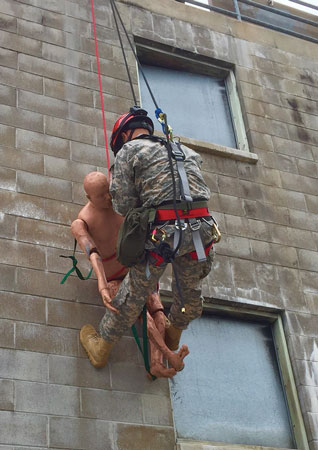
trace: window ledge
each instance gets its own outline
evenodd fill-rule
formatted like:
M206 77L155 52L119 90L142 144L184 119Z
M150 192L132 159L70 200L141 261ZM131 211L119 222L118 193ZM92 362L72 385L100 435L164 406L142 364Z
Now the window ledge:
M203 442L197 441L191 441L178 439L177 442L176 450L278 450L277 448L258 446L242 445L222 443ZM279 449L282 450L290 450L288 449Z
M197 140L190 138L184 137L179 138L183 144L191 148L196 151L201 152L208 153L233 159L251 163L256 164L258 160L258 155L250 152L236 149L219 145Z
M176 138L180 138L180 142L198 152L202 152L237 160L248 162L255 164L258 162L258 155L254 153L247 151L240 150L233 148L198 140L191 138L180 136L176 136ZM154 134L158 136L164 137L164 134L161 132L156 130Z

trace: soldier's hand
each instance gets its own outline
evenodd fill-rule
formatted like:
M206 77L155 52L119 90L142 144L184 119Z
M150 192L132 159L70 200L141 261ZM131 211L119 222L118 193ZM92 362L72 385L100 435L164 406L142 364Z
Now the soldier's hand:
M100 290L100 293L102 297L103 302L106 308L110 310L112 312L116 314L120 314L119 310L115 308L112 304L112 300L110 296L107 288L104 288Z

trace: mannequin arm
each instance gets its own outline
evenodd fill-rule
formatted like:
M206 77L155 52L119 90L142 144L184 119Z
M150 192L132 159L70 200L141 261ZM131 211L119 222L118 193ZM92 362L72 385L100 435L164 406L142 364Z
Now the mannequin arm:
M104 305L110 310L118 314L119 312L116 308L111 305L112 301L108 291L108 284L103 265L102 260L99 253L94 252L90 254L92 249L96 248L94 241L90 235L86 223L81 219L77 219L71 223L71 231L74 237L83 251L87 258L91 263L98 282L98 289L102 298Z

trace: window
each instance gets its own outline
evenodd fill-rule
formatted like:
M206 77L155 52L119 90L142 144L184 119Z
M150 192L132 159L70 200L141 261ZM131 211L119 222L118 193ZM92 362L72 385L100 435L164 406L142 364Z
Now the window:
M242 150L248 151L248 146L235 84L235 76L230 68L218 67L211 64L175 54L173 56L165 51L152 48L138 44L138 52L145 75L149 83L159 106L167 115L169 123L172 127L175 135ZM154 115L155 107L141 73L139 77L142 108L146 109L153 120L156 129L161 131L161 127Z
M207 441L213 443L240 444L290 449L309 449L292 375L287 355L282 353L283 348L287 349L284 339L282 325L280 317L269 314L270 318L260 318L245 320L222 314L206 314L199 319L192 322L187 330L182 336L182 344L189 345L190 355L185 359L186 369L171 380L171 397L177 437L180 442ZM280 355L277 357L278 346ZM284 383L287 387L285 392Z

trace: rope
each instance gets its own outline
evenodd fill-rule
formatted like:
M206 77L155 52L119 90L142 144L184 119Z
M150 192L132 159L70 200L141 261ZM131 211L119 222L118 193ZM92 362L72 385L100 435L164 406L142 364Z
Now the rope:
M137 62L139 69L142 75L149 92L149 93L156 108L156 109L160 109L156 101L149 84L147 80L143 70L137 54L127 32L126 28L122 20L119 12L115 2L114 0L110 0L113 10L114 11L115 10L127 39L131 49ZM117 29L118 34L119 34L119 30L117 22L115 18L115 22ZM122 47L123 56L125 54L123 46ZM131 83L131 87L134 97L134 92Z
M134 104L137 105L137 101L133 87L133 85L130 73L124 48L117 20L114 5L112 1L111 2L111 6L113 13L114 18L117 32L121 47L124 60L127 73L129 80L130 86L132 93L134 101Z
M99 84L100 98L101 101L102 117L104 133L104 137L106 153L107 164L108 172L108 179L110 180L111 175L110 172L110 162L108 144L106 127L105 112L104 108L103 95L101 77L100 65L99 60L99 56L97 38L96 27L93 0L91 0L91 5L92 17L94 34L95 48L96 56L97 68Z

